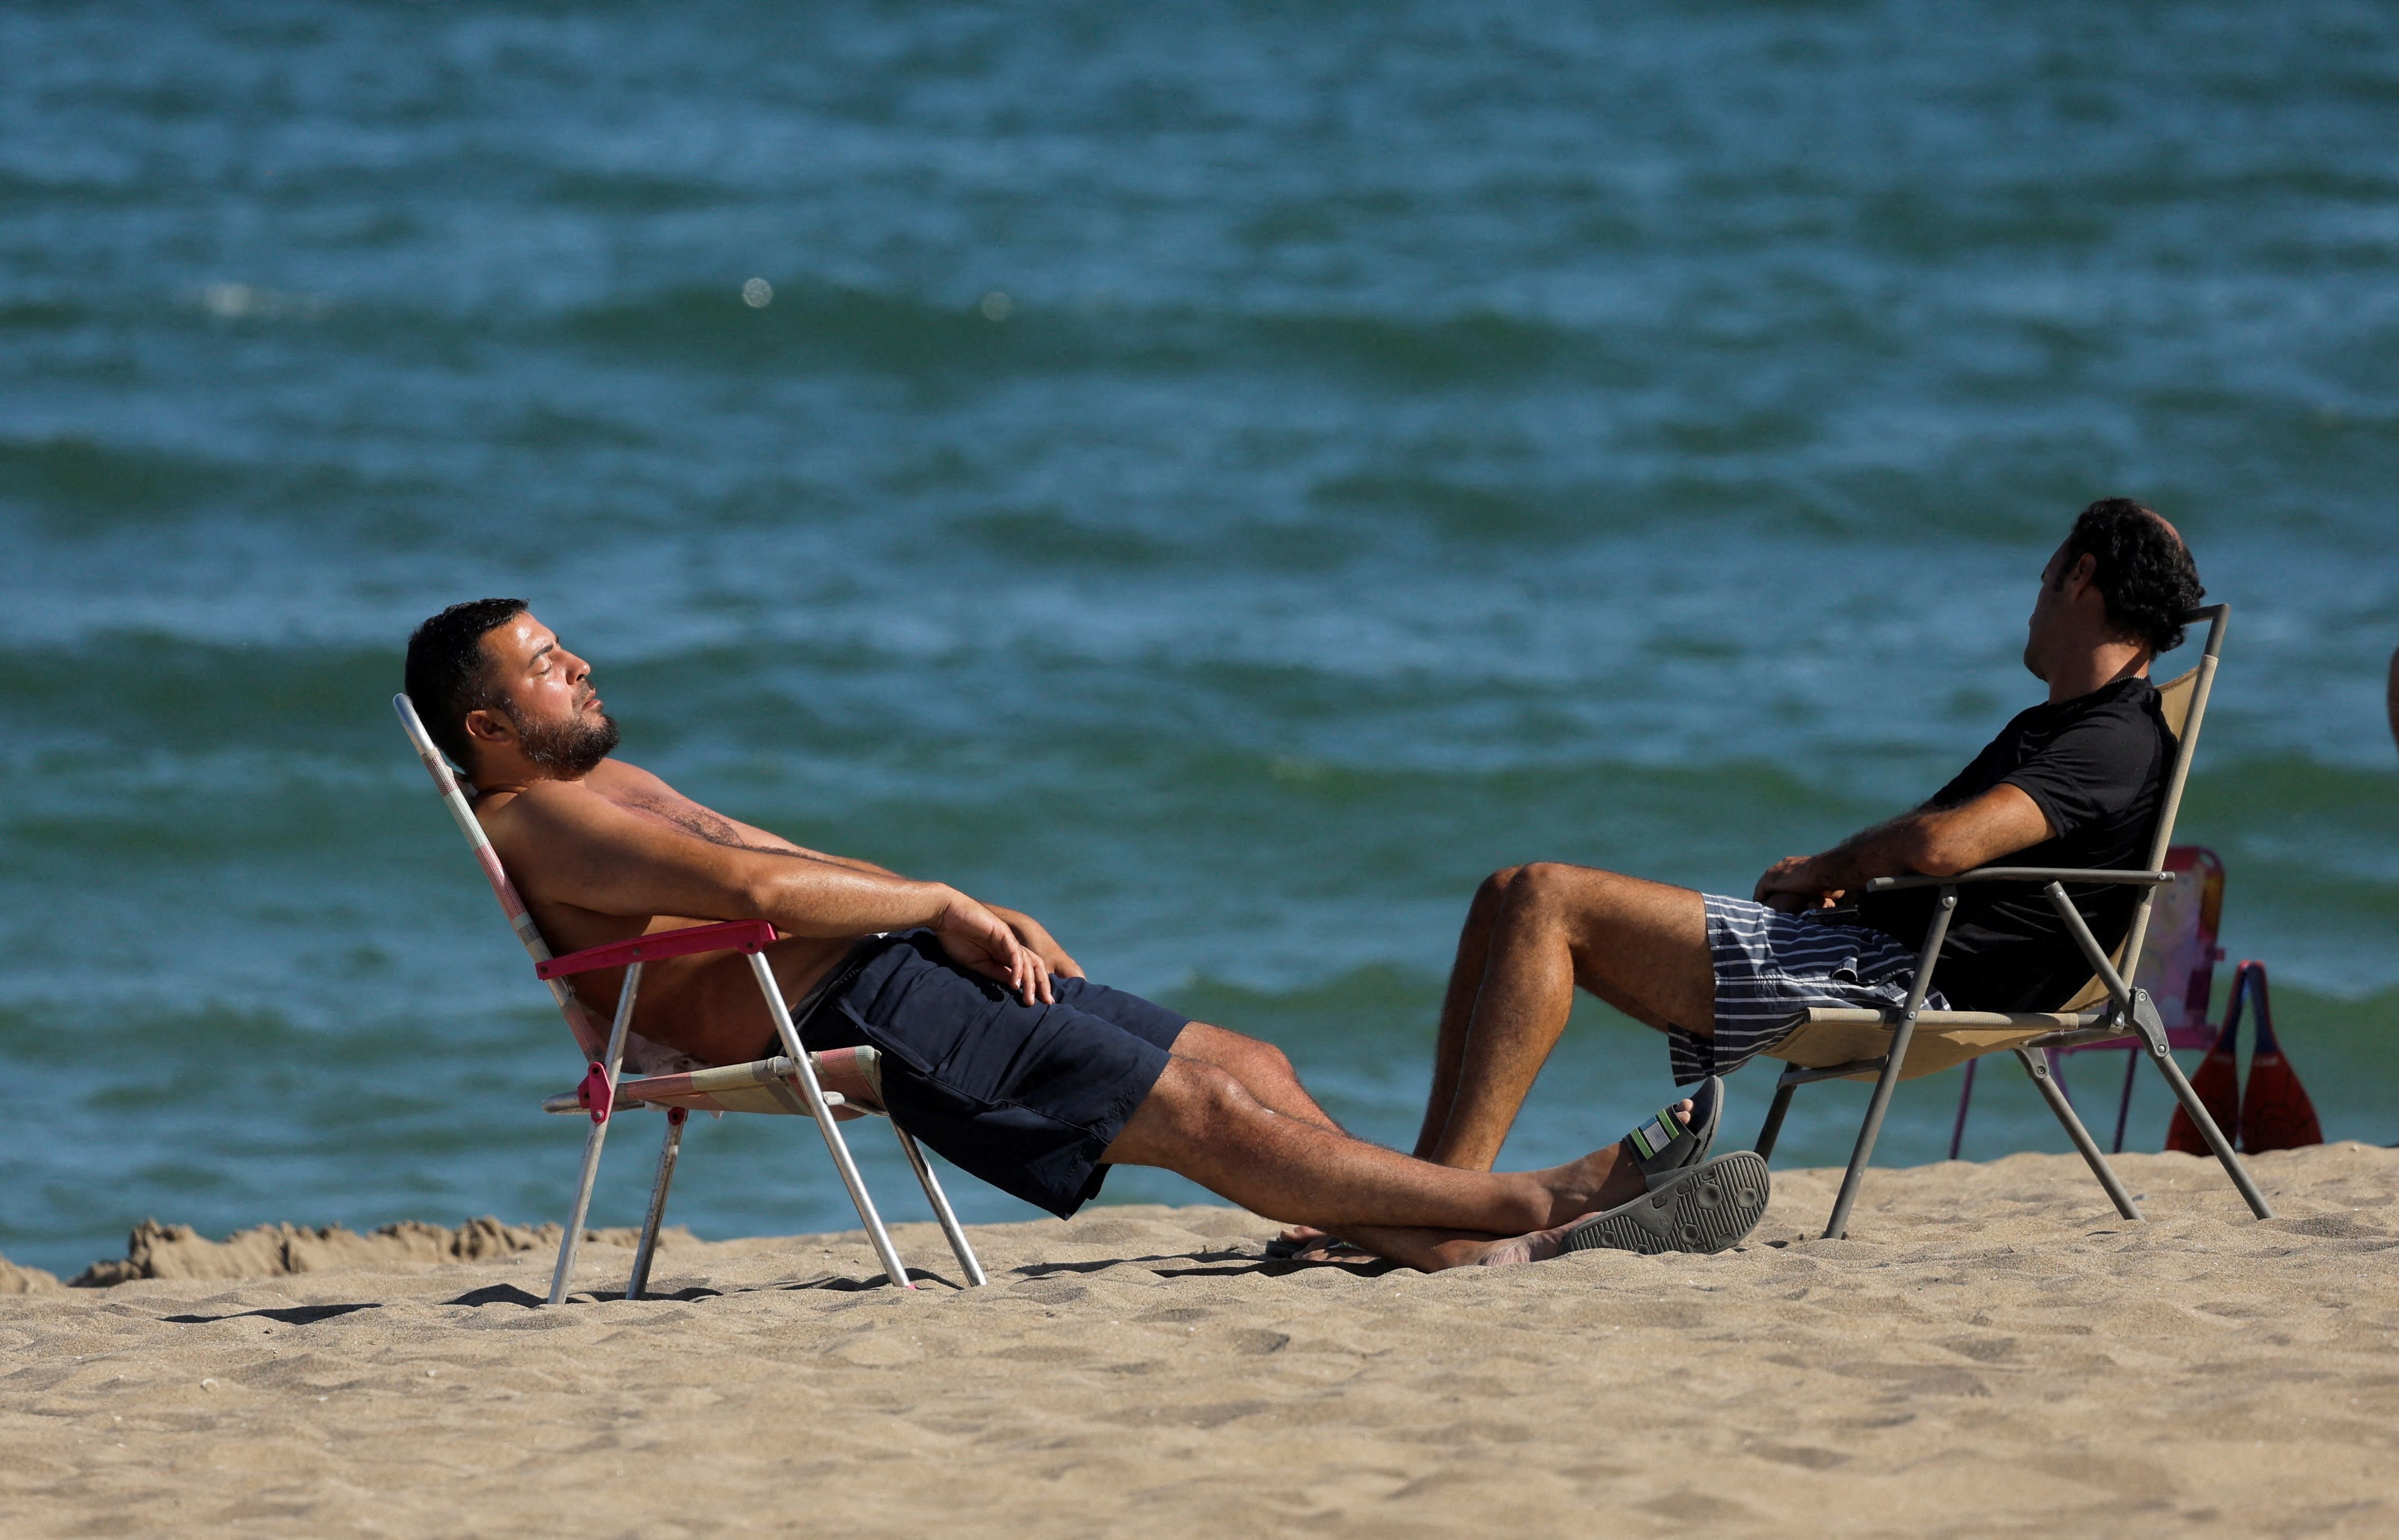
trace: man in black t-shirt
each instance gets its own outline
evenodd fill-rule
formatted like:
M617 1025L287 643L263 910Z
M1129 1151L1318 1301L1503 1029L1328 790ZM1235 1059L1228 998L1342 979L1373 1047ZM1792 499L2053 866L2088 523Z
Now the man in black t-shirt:
M1447 1165L1488 1170L1535 1076L1564 1029L1578 985L1666 1035L1678 1083L1728 1071L1793 1031L1810 1006L1904 1004L1934 899L1923 891L1865 896L1853 911L1833 906L1876 876L1950 875L1988 865L2132 868L2148 860L2174 743L2148 676L2152 658L2181 644L2183 618L2203 595L2189 550L2163 518L2127 498L2106 498L2086 508L2041 573L2023 661L2048 688L2048 700L2016 715L1965 770L1920 807L1816 854L1776 862L1747 899L1713 895L1590 868L1543 862L1494 873L1471 906L1443 1004L1431 1095L1416 1154ZM1939 1009L2056 1009L2089 978L2089 965L2039 891L1972 884L1962 890L1927 1002ZM2087 885L2070 894L2103 947L2121 940L2136 896L2129 886Z

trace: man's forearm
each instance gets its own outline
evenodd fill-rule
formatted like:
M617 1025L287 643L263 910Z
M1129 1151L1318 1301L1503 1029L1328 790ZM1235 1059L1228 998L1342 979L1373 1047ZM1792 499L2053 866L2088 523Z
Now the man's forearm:
M1907 875L1918 872L1926 845L1923 827L1924 813L1919 810L1860 832L1807 862L1809 884L1825 893L1848 893L1877 877Z
M811 863L760 884L752 896L757 918L766 919L787 934L820 937L859 935L934 924L961 895L944 884L914 881L838 865Z

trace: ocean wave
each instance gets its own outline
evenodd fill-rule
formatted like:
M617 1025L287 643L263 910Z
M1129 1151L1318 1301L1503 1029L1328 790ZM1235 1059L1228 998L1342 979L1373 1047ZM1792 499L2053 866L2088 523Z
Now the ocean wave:
M763 305L744 304L739 279L712 287L680 286L576 309L556 321L562 334L581 346L733 369L838 365L905 376L1048 374L1086 370L1144 374L1299 367L1403 388L1530 384L1562 375L1624 386L1647 376L1637 356L1619 353L1596 333L1541 319L1475 309L1451 315L1388 316L1369 312L1213 311L1010 296L1005 307L965 294L955 300L769 275L772 298Z
M0 497L88 526L89 522L138 521L183 513L224 494L239 483L238 472L225 464L185 454L103 443L77 434L34 440L0 440Z

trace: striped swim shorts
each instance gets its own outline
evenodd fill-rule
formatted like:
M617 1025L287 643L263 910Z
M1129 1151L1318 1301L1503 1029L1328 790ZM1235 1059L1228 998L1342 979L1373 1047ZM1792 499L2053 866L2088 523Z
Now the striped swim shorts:
M1706 893L1703 900L1715 974L1714 1038L1702 1038L1675 1026L1667 1032L1673 1077L1678 1085L1729 1072L1793 1033L1809 1008L1904 1006L1916 974L1917 953L1891 935L1866 926L1831 922L1811 912L1790 914L1753 901ZM1927 996L1928 1008L1947 1009L1937 989Z

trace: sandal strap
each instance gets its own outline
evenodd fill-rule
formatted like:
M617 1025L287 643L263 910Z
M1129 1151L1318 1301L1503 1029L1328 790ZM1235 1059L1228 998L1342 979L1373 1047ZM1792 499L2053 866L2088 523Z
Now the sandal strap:
M1678 1141L1687 1141L1693 1138L1691 1131L1681 1124L1672 1106L1660 1110L1654 1118L1637 1126L1627 1136L1639 1161L1646 1165L1674 1148Z

